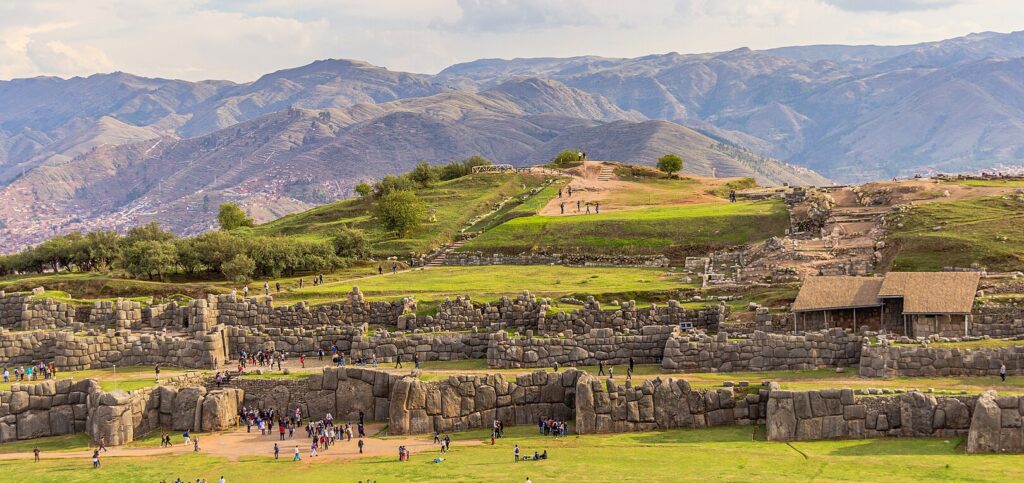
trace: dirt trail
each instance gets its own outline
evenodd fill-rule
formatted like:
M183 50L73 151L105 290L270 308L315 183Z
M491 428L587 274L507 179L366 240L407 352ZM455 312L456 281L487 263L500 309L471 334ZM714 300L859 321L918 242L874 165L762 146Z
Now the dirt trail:
M310 461L355 459L364 457L393 456L397 459L399 446L404 446L412 452L414 460L419 453L435 451L438 447L429 436L413 436L401 438L364 438L363 454L359 453L356 437L352 441L338 442L326 451L318 450L319 454L316 458L310 456L310 440L305 437L305 432L296 430L295 437L281 441L275 429L274 435L262 435L256 430L248 434L244 428L213 434L199 434L201 452L204 454L225 457L234 462L241 456L260 456L273 457L273 445L278 442L281 450L281 459L291 460L297 445L302 459L307 465ZM194 447L184 445L180 433L172 434L173 447L159 448L112 447L107 451L101 453L101 459L111 457L147 457L191 453ZM74 459L91 460L92 450L60 452L41 452L41 459ZM33 452L0 454L0 460L33 459ZM382 423L367 424L367 434L374 434L384 427ZM453 441L453 446L480 445L480 440Z

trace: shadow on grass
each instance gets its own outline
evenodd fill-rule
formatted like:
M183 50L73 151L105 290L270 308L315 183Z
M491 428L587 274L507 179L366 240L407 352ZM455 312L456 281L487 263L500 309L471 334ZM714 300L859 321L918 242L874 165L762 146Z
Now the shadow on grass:
M957 454L963 437L953 438L884 438L861 440L848 440L794 443L812 458L816 456L881 456L950 455Z

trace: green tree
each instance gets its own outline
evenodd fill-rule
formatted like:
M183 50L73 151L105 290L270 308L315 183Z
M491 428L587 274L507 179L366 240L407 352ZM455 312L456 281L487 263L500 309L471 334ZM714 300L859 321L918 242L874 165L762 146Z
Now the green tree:
M255 225L254 221L245 212L237 203L230 202L220 204L218 216L218 220L221 230L228 231L243 227L251 227Z
M658 159L656 168L670 176L671 176L675 173L681 171L683 167L683 159L673 153L669 153L664 155Z
M379 181L375 183L373 189L375 197L380 198L390 193L398 191L411 191L415 189L415 184L406 176L387 175Z
M414 182L421 187L429 187L438 179L437 172L425 161L420 161L409 174L409 178Z
M441 167L439 175L440 180L444 181L459 178L471 174L473 167L494 164L489 160L479 155L475 155L465 159L447 164Z
M227 232L214 231L216 232L208 232L192 238L195 244L195 249L199 255L199 259L204 266L210 271L214 273L221 272L221 266L239 254L245 251L245 240L237 236Z
M177 252L178 263L189 275L193 275L202 269L204 257L200 250L196 238L182 238L174 241Z
M404 236L420 225L425 212L425 205L412 191L395 191L385 195L379 199L375 208L375 215L388 230L393 231L400 236Z
M162 228L157 222L151 222L144 225L134 227L129 230L127 235L123 241L129 245L139 241L168 241L174 239L175 235L171 232Z
M334 233L334 237L332 242L335 254L340 257L357 259L366 257L368 253L369 242L367 237L363 231L355 228L343 227Z
M165 275L173 271L177 263L177 248L172 241L145 240L136 242L128 246L124 254L123 260L124 268L130 273L137 276L146 275L152 280L155 274L163 282Z
M554 157L551 162L554 166L561 167L571 167L576 165L582 161L582 156L580 150L563 150Z
M365 182L360 182L354 188L356 193L361 197L366 197L370 195L373 191L373 187L369 184Z
M255 262L248 256L244 254L239 254L230 260L221 265L221 271L227 280L241 283L245 283L249 281L256 268Z
M114 231L101 230L88 233L85 237L86 239L86 248L90 263L91 269L107 270L120 256L122 247L121 244L121 236Z

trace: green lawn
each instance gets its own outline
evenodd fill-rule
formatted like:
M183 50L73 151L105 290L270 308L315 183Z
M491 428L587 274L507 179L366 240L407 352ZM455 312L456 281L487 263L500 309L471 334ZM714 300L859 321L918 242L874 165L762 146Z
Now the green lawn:
M672 275L662 269L637 268L541 266L502 266L466 267L447 266L420 270L413 270L383 277L372 277L294 290L275 298L275 303L287 304L303 300L315 303L343 300L355 285L369 298L392 300L402 296L413 295L420 302L440 301L449 296L470 294L474 300L485 301L495 300L504 295L517 296L525 289L540 295L556 297L571 294L611 294L632 296L648 292L665 292L696 286L681 282L681 275Z
M1024 187L1024 180L995 180L973 179L968 180L962 180L950 181L951 183L969 186L984 187Z
M1024 231L1020 228L1024 220L1024 202L1017 198L986 197L952 202L929 203L916 206L907 214L889 223L889 242L897 251L894 264L894 270L913 271L935 271L947 266L967 267L976 262L992 270L1019 270L1024 264Z
M536 435L533 426L509 428L496 445L461 446L459 442L487 437L480 431L454 435L452 450L439 465L431 462L437 452L414 453L410 462L398 462L396 457L378 457L344 461L303 461L299 463L267 457L243 457L236 461L200 454L186 454L165 457L105 458L101 470L91 470L89 458L77 460L46 460L37 464L7 460L0 463L14 481L57 482L88 481L92 482L169 481L179 477L189 482L201 477L212 482L223 476L227 482L262 481L288 482L351 481L404 482L410 481L495 482L522 482L529 478L535 482L790 481L1020 481L1024 476L1024 455L967 455L962 452L962 438L902 438L793 443L789 444L754 440L755 427L743 426L606 435L573 436L557 439ZM525 454L548 450L549 460L513 463L512 447L517 443Z
M556 253L639 254L664 254L677 258L690 254L703 254L715 249L746 244L783 233L788 224L788 213L782 201L768 201L725 204L717 203L618 211L596 215L562 216L532 216L513 219L484 233L463 246L460 250L514 254L539 251Z
M496 204L510 197L522 195L545 182L544 178L527 174L480 174L438 183L431 187L418 190L417 195L427 206L427 217L431 219L405 238L398 238L384 230L382 226L371 218L373 203L371 199L358 198L339 201L281 218L254 228L252 232L259 235L282 235L314 239L327 239L340 227L348 225L364 230L370 239L372 252L379 255L392 255L407 256L411 253L425 253L434 247L449 241L464 227L477 217L490 212Z

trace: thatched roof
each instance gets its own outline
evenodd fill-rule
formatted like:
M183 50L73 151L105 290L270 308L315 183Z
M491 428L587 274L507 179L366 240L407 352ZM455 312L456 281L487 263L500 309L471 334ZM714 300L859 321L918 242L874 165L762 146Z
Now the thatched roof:
M792 311L797 312L868 307L876 307L882 305L877 295L883 282L882 278L845 276L817 276L805 278L797 297L792 306Z
M890 272L885 277L878 294L879 297L902 297L904 301L903 313L908 314L966 314L971 312L981 273L975 272Z

